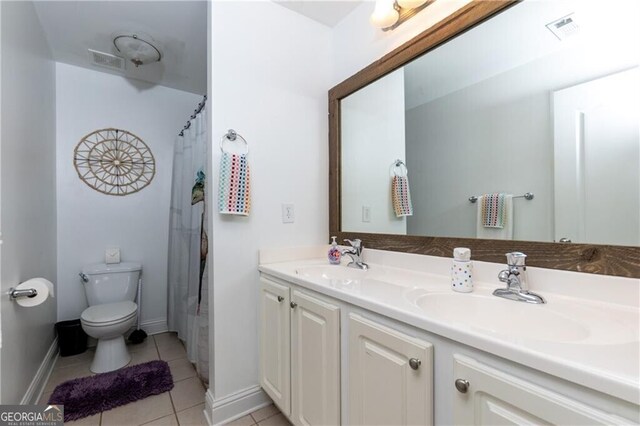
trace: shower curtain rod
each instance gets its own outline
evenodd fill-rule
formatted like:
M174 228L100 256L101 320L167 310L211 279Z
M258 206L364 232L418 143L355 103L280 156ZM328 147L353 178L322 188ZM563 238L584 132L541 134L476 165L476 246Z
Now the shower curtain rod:
M184 136L184 131L190 128L191 124L191 120L195 119L197 115L201 112L204 107L206 103L207 97L207 95L204 95L202 100L194 111L194 114L190 116L190 118L187 122L183 129L179 132L179 136Z

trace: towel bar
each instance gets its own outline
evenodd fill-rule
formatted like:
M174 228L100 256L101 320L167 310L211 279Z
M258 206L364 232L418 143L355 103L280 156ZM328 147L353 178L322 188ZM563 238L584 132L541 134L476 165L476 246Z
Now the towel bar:
M534 198L534 194L530 192L528 192L522 195L514 196L512 197L514 198L524 198L527 200L531 200ZM470 196L468 200L472 203L476 203L478 201L479 197L477 196Z

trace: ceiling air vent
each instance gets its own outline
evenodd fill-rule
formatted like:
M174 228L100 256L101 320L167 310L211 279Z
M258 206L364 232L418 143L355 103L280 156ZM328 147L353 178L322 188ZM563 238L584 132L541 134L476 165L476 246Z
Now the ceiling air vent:
M559 40L564 40L578 33L579 27L576 22L575 14L571 14L545 25Z
M90 55L90 59L93 64L99 66L121 71L125 71L125 61L123 58L110 54L93 50L92 49L88 49Z

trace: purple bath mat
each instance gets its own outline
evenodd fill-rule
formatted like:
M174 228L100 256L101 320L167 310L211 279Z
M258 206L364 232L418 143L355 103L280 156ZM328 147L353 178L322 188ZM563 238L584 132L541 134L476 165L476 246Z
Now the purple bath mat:
M83 418L154 395L163 393L173 388L173 379L168 364L164 361L157 360L124 368L114 371L66 381L56 387L49 400L49 404L64 404L64 422Z

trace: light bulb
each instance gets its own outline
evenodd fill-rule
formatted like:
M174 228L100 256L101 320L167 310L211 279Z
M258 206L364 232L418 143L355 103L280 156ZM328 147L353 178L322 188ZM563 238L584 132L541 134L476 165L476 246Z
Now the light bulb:
M373 26L380 28L386 28L390 27L396 23L399 18L399 14L397 10L395 10L394 6L395 0L376 0L376 2L373 14L371 16L370 21Z
M428 0L397 0L399 6L404 9L414 9L419 7L423 5Z

